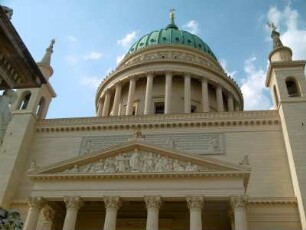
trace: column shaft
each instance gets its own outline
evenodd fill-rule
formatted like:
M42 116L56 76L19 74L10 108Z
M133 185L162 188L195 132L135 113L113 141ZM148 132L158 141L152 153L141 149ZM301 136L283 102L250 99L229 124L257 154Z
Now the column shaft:
M234 214L234 220L235 230L247 230L248 228L247 216L246 209L247 201L245 196L234 196L236 197L231 197L231 201L230 199L232 209Z
M224 111L224 107L223 100L222 90L221 86L217 86L216 90L217 106L217 110L218 112L222 112Z
M209 112L209 100L208 85L207 80L203 79L202 80L202 108L203 112Z
M102 98L99 98L98 103L97 117L98 116L102 116L103 105Z
M121 206L121 202L119 197L106 197L102 200L104 200L106 209L106 214L104 224L104 230L116 230L116 226L117 212L120 206Z
M190 75L185 75L184 78L184 113L190 113L191 111L191 80Z
M82 203L80 198L78 197L65 197L64 199L66 206L66 214L63 226L63 230L71 230L75 229L76 222L79 208L81 207Z
M202 210L204 202L204 198L201 196L191 196L187 197L187 204L190 211L190 230L202 230Z
M148 74L147 77L146 91L145 98L144 110L144 114L149 114L151 113L152 103L152 95L153 79L153 74Z
M235 104L235 111L239 111L240 109L238 102L233 103Z
M110 92L108 89L105 94L105 96L102 112L102 116L105 117L103 116L108 116L109 112L110 102L111 97Z
M147 215L146 230L158 230L159 228L159 209L161 205L162 201L160 196L152 196L148 197L145 197L145 199L147 210Z
M116 86L114 100L112 114L114 116L118 116L119 114L118 115L120 101L121 97L122 86L121 83L118 83Z
M170 73L166 73L165 86L165 114L167 114L171 113L171 104L172 88L172 74Z
M37 226L39 215L42 208L45 204L45 202L43 198L41 197L30 197L28 202L29 206L29 209L27 217L24 225L23 230L35 230Z
M228 109L229 112L233 112L234 110L234 105L233 96L230 94L229 94L227 99Z
M127 102L126 111L126 115L132 115L133 109L133 104L135 89L136 83L136 79L134 78L130 78L129 85L129 89Z

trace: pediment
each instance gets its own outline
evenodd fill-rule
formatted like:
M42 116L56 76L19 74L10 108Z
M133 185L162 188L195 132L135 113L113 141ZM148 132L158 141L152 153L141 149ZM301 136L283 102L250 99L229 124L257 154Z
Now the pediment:
M42 168L30 171L29 174L32 178L44 176L69 176L69 177L85 175L93 175L97 176L122 175L126 174L130 175L151 174L176 174L223 173L245 173L249 174L250 169L247 167L214 159L210 157L189 155L179 151L149 144L136 140L104 150L70 159Z

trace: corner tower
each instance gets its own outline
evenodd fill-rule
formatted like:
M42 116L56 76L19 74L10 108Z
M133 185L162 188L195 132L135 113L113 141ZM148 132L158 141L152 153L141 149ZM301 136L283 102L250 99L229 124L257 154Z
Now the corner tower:
M48 81L54 71L50 65L54 41L53 39L50 45L47 49L42 61L37 64L46 80L46 83L41 85L40 87L19 89L16 91L17 95L17 99L11 107L12 119L8 125L4 136L2 145L0 147L0 156L1 154L0 168L3 169L0 178L0 207L7 209L10 207L10 201L14 198L16 189L18 186L23 173L26 171L25 166L28 155L27 154L33 139L35 127L37 120L45 118L50 102L56 95L52 87Z
M288 158L291 176L292 178L294 191L297 198L300 216L302 225L302 229L306 230L306 219L305 215L306 201L306 169L305 165L306 159L306 82L304 71L306 61L302 60L296 61L292 59L292 52L290 48L283 45L280 38L280 34L276 30L275 26L272 24L272 32L271 36L273 40L273 49L269 56L270 63L266 79L266 86L269 87L273 100L274 107L278 110L280 115L283 135L285 145Z

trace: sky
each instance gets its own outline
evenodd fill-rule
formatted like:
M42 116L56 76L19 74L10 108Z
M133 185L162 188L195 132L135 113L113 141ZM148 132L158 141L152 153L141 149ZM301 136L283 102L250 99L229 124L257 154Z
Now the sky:
M57 94L51 103L47 118L88 117L95 116L95 96L97 88L102 79L111 71L124 56L131 45L140 38L146 34L165 27L169 22L169 10L174 8L176 12L175 22L179 28L195 34L208 44L227 73L235 78L241 88L244 98L244 110L266 110L272 108L271 96L264 83L268 64L267 59L272 48L271 33L266 24L267 20L274 23L280 33L283 44L290 47L293 51L293 59L306 59L306 0L177 0L70 0L54 0L50 1L42 0L0 0L0 4L13 8L12 22L34 59L40 61L53 38L56 40L51 64L54 70L50 82Z

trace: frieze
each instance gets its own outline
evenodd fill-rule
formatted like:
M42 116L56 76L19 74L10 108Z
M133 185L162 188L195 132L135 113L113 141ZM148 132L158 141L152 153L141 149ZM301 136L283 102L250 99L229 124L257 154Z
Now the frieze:
M74 166L58 173L63 174L94 173L132 173L163 172L198 172L211 170L207 167L189 162L185 162L180 160L161 155L156 153L140 151L136 149L132 152L122 153L117 155L86 164L80 165L75 164Z
M146 134L142 141L163 147L175 149L185 152L196 154L224 154L224 135L219 133L212 133L208 134L198 133L182 133L180 134ZM131 135L114 135L110 136L101 136L83 137L79 154L82 155L90 153L96 151L105 149L112 146L124 143L131 140Z

